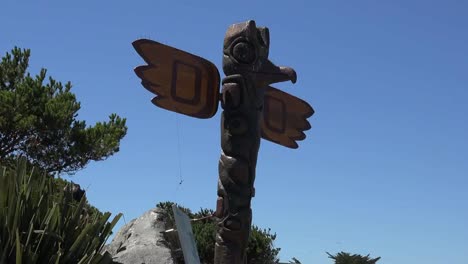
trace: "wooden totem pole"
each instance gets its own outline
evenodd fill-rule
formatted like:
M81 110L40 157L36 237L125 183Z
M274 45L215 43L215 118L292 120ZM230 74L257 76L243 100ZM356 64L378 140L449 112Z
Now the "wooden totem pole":
M286 81L296 82L296 73L292 68L276 66L268 60L269 46L269 28L258 28L253 20L230 26L225 36L223 50L223 70L226 76L222 81L222 89L219 93L220 76L214 64L202 58L174 48L146 39L137 40L132 45L148 64L135 69L136 74L141 78L143 86L151 92L157 95L152 101L156 106L190 116L200 118L211 118L217 111L219 100L223 109L221 120L221 157L219 163L218 197L216 211L217 227L214 264L246 264L246 249L250 231L252 215L251 210L251 198L255 195L254 183L257 158L261 137L265 139L290 148L298 148L296 141L305 139L304 131L311 128L307 120L314 112L307 102L270 86L274 83Z

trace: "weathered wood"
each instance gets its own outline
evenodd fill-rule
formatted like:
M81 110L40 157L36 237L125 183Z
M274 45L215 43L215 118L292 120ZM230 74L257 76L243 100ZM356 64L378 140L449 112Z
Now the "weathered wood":
M268 139L287 145L297 137L293 132L297 131L297 125L301 119L288 122L289 114L297 108L284 104L295 103L300 99L291 96L282 98L276 89L268 86L273 83L285 81L296 82L296 73L292 68L276 66L268 60L269 40L269 33L267 28L257 28L254 21L244 23L232 25L227 32L224 43L223 71L228 76L223 79L222 100L223 113L221 119L221 143L222 151L219 163L219 176L217 210L216 215L219 219L216 239L214 264L236 264L247 263L246 250L250 232L252 215L251 208L251 199L254 195L254 186L257 157L260 144L262 121L267 131ZM310 113L311 108L299 108L299 117L303 118ZM266 119L263 118L266 101L268 106L266 113ZM284 135L289 141L285 141L278 135ZM308 127L301 124L299 129Z
M270 41L268 28L257 27L253 20L243 23L235 24L229 27L224 40L223 53L223 70L226 76L222 81L222 92L219 92L219 73L214 64L198 56L149 40L138 40L133 43L135 48L148 64L135 69L136 74L141 78L143 86L151 92L157 95L152 101L155 105L168 110L199 118L210 118L216 113L219 99L223 110L221 117L221 156L219 162L218 198L216 205L217 230L215 249L215 264L246 264L246 250L250 232L252 215L251 208L251 200L255 193L254 186L257 158L261 137L268 140L290 148L298 148L297 141L305 139L304 131L311 128L307 120L314 112L311 106L305 101L270 86L270 84L286 81L296 82L296 73L292 68L275 66L268 58Z
M142 80L142 85L152 93L158 95L151 100L155 105L168 110L198 118L210 118L216 113L218 106L218 92L220 81L219 72L214 64L202 58L166 45L151 40L141 39L132 43L139 55L149 64L135 68L135 72Z
M296 97L270 86L267 88L265 93L261 136L265 139L290 148L298 148L298 145L296 141L305 139L306 135L302 132L311 128L310 124L306 119L313 115L314 111L308 103Z

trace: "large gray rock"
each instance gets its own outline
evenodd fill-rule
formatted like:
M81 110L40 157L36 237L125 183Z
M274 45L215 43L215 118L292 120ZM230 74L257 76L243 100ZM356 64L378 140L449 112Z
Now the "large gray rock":
M108 251L112 255L115 262L125 264L173 264L175 263L171 255L171 252L161 232L165 230L163 217L159 208L155 208L148 211L138 218L133 220L121 228L110 244L106 246L104 250Z

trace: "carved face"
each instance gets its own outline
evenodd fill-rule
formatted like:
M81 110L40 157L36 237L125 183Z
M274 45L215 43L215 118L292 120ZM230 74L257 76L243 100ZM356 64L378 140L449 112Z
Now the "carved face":
M224 40L223 59L223 68L224 72L227 76L236 74L240 74L244 76L250 76L254 81L256 86L263 87L273 83L291 80L294 84L296 80L296 74L293 68L285 67L279 67L274 65L268 58L270 41L268 28L264 27L257 27L254 21L251 20L244 23L235 24L229 27Z
M259 71L264 63L268 61L269 41L269 30L265 27L257 28L254 21L251 20L246 22L233 25L228 28L224 41L223 54L223 69L226 75L239 74L248 73L246 72L254 73Z

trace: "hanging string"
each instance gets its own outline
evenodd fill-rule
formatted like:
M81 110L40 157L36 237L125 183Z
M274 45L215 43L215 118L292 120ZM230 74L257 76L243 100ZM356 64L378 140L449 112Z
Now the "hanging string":
M176 114L177 137L178 160L179 170L179 185L181 185L182 184L184 180L182 176L182 171L181 156L181 152L180 135L180 129L179 118Z
M184 181L183 175L182 172L181 143L180 128L180 122L178 114L175 115L176 123L176 130L177 144L177 148L178 168L178 183L176 189L174 193L175 195L175 197L174 201L176 202L180 202L178 200L178 192Z

